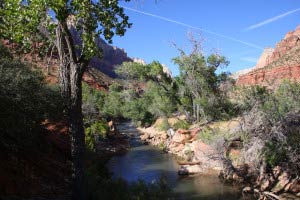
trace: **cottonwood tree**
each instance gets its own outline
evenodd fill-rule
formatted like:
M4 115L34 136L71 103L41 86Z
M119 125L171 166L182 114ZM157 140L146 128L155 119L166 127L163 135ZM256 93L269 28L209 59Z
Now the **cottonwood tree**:
M184 106L186 110L192 110L194 120L199 121L201 116L205 121L208 117L209 112L213 112L218 109L214 106L218 105L219 86L222 80L221 76L216 74L217 69L223 66L227 66L229 63L224 56L214 53L206 57L203 53L202 48L202 44L198 41L192 37L190 39L192 45L192 49L190 53L188 53L181 49L177 48L181 54L179 56L174 58L173 62L179 66L180 75L176 78L179 88L179 96L181 97L181 101Z
M128 17L125 15L124 10L119 4L119 0L5 0L1 1L0 12L1 19L0 32L1 37L7 39L16 44L29 48L36 45L36 35L40 35L47 39L37 46L50 45L54 45L58 54L59 66L59 76L61 92L65 103L68 118L72 149L72 199L85 199L86 197L84 186L84 163L83 159L85 148L85 141L82 112L82 77L92 57L97 55L100 56L101 52L96 45L95 41L100 35L110 42L115 34L122 36L131 25L128 21ZM76 34L73 33L76 29Z

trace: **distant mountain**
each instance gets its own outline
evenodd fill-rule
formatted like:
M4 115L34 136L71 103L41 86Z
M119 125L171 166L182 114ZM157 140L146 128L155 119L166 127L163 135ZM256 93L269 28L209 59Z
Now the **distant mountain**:
M99 70L109 76L113 78L117 77L114 71L116 67L126 61L133 61L133 59L127 56L127 54L124 49L109 45L106 41L101 38L97 38L95 42L99 48L103 50L103 57L100 59L96 57L93 58L90 62L90 66ZM74 20L71 16L68 22L68 26L72 34L74 41L77 45L81 45L81 39L79 36L78 32L75 27L75 22Z
M127 56L127 54L124 49L121 49L117 47L107 44L103 39L99 38L100 39L97 39L97 46L103 50L103 58L101 59L97 58L93 58L90 63L90 66L99 70L109 76L114 78L116 77L116 73L114 71L116 67L126 61L126 62L133 61L133 59Z
M280 83L284 79L288 79L294 81L300 81L300 25L296 29L296 30L288 32L282 40L276 44L275 48L266 48L263 52L255 67L247 70L247 69L242 72L237 72L236 78L237 80L237 85L276 85Z

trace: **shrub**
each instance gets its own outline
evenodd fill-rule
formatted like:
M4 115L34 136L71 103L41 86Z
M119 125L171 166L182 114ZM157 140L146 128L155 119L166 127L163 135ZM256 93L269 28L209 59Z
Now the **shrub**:
M208 127L204 127L198 134L198 139L199 139L205 143L209 144L213 139L214 133L212 129Z
M179 121L175 123L173 128L176 130L181 129L189 129L190 125L186 120L179 120Z
M107 134L109 130L109 128L106 122L102 121L97 121L90 126L85 129L85 138L87 147L92 151L96 150L95 149L95 146L97 138L100 140L106 139L107 138Z
M169 123L168 122L167 118L163 118L162 122L158 125L158 129L161 131L167 131L170 127Z
M41 124L45 119L53 117L59 117L62 115L63 105L58 88L54 86L50 87L45 84L42 72L17 60L13 60L10 58L0 58L0 106L1 110L0 123L0 144L9 148L16 148L28 147L34 144L37 144L38 135L41 131Z
M284 161L286 161L287 156L285 150L285 149L280 148L275 142L275 144L271 142L266 142L264 150L265 159L268 165L273 168L274 167Z

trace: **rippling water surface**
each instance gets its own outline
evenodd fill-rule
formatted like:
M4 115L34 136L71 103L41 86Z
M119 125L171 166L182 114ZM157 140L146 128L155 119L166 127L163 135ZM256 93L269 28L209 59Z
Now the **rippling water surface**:
M133 125L126 123L119 127L120 131L127 134L132 134L133 136L130 142L131 144L131 149L125 155L113 157L108 163L108 167L113 174L113 178L121 177L129 181L135 181L139 179L142 179L150 183L157 180L162 176L165 178L169 186L173 189L176 199L188 199L211 200L235 200L244 199L241 195L240 189L231 185L224 184L215 176L203 175L191 177L180 177L176 174L179 167L172 155L163 153L150 145L143 145L139 139L138 133Z

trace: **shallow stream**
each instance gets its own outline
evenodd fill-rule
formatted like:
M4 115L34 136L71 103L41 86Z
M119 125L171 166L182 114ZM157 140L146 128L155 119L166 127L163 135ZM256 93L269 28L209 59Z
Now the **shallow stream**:
M113 174L113 178L121 177L128 181L135 181L142 178L145 181L150 183L159 180L160 177L164 177L174 193L175 198L181 200L189 199L210 200L234 200L247 199L242 197L241 189L236 186L222 183L217 176L211 175L200 175L189 177L180 177L177 173L179 167L175 159L172 155L164 153L158 149L150 145L144 145L139 138L139 133L133 125L129 123L124 123L119 126L120 132L131 136L130 142L131 148L125 155L117 156L113 157L108 163L108 167Z

